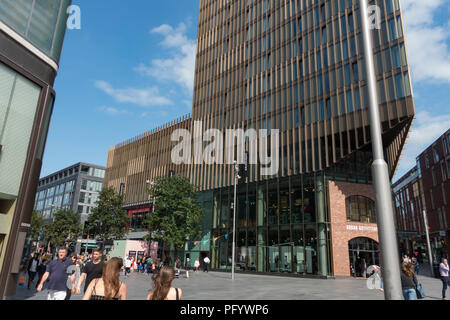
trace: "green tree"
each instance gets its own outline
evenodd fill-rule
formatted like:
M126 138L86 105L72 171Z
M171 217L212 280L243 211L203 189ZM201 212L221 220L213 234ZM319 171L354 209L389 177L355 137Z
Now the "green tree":
M149 191L150 196L155 200L155 210L147 216L144 222L149 229L149 233L146 237L146 240L153 240L171 244L178 246L184 245L188 239L193 239L200 236L201 230L200 226L203 213L203 208L197 202L197 197L198 193L196 189L186 177L176 175L171 177L160 177L156 178L153 185Z
M54 220L45 225L44 229L45 231L45 240L51 243L51 245L55 245L62 246L67 241L76 241L81 234L81 224L79 221L79 215L71 210L65 209L59 209L54 216Z
M32 214L30 231L30 235L31 239L35 240L39 240L41 234L43 230L43 216L41 212L39 211L33 210Z
M97 207L93 209L92 213L89 217L87 223L89 235L93 235L97 239L103 241L121 239L125 236L125 229L129 219L126 211L122 208L124 203L124 196L116 194L113 188L109 187L102 190L99 195L99 199L97 202Z
M38 248L39 244L40 236L44 229L44 221L43 216L41 212L33 209L32 213L30 231L30 237L31 239L36 241L36 248Z

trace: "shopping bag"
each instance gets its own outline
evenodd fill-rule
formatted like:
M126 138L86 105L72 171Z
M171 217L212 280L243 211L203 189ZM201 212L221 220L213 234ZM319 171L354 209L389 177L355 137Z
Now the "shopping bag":
M421 284L418 284L416 288L416 294L418 299L423 299L427 296L426 295Z

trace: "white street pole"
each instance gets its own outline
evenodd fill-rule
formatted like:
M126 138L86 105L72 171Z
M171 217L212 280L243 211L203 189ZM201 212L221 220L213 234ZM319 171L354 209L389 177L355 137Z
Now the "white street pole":
M234 194L233 215L233 232L232 253L232 280L235 280L235 242L236 226L235 228L236 222L236 203L237 183L237 182L239 178L238 172L239 174L239 168L235 160L234 163L234 173L235 177Z
M373 182L375 194L375 200L379 239L382 262L382 269L384 280L384 291L386 300L403 300L402 290L400 278L400 264L392 203L391 186L387 164L384 157L381 131L378 102L372 43L369 24L368 13L368 0L360 0L361 22L364 47L364 52L370 104L369 106L370 122L373 157L372 170Z
M426 213L425 209L421 212L423 213L424 224L426 236L427 245L429 261L431 273L432 277L434 277L433 263L433 259L430 241L429 235L428 224Z

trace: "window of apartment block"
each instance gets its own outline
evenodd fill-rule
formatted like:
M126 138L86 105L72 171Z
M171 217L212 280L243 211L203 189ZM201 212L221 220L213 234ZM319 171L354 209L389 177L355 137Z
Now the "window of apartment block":
M431 170L432 174L432 178L433 186L436 186L436 182L437 184L436 180L435 167L433 166Z
M447 204L446 195L444 183L441 183L441 188L443 197L443 201L445 205Z
M447 155L448 153L448 145L446 137L444 136L442 140L443 147L444 153L444 155Z
M430 196L432 208L434 211L435 207L435 204L433 195L433 191L434 190L430 189Z
M447 179L445 167L445 162L443 161L442 160L440 164L441 164L440 168L441 166L441 171L442 181L445 181Z
M445 230L446 229L448 229L447 219L446 214L445 207L442 207L442 213L444 225Z
M418 181L417 183L416 181L413 185L413 192L414 198L420 197L419 196Z
M435 145L433 145L432 148L433 152L433 156L434 162L435 163L439 162L439 155L437 150L437 146Z
M438 210L439 224L441 230L445 228L444 227L443 221L441 208L438 208Z
M447 176L450 177L450 159L447 159Z

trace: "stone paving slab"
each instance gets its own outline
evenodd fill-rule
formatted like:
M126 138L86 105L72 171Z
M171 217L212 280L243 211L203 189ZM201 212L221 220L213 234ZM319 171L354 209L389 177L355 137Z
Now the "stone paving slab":
M195 273L191 271L188 279L183 273L179 279L174 279L173 286L183 289L183 300L318 300L384 300L384 293L378 290L368 290L364 279L347 278L327 279L316 279L235 273L235 281L231 281L231 273L215 272L206 273L202 272ZM128 300L145 300L151 285L151 276L134 272L127 278L121 275L121 279L127 286ZM418 276L419 281L423 286L427 296L426 300L441 300L441 293L442 285L439 279L423 276ZM46 289L39 293L35 289L27 290L26 288L18 287L14 300L46 300ZM82 295L74 295L71 300L81 300Z

